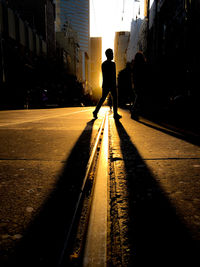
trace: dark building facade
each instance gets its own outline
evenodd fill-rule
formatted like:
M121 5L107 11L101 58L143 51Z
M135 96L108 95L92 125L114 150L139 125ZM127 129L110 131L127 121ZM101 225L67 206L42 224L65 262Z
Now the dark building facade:
M182 103L182 108L186 105L188 109L193 108L197 108L197 103L200 99L200 89L196 86L198 78L200 74L200 42L198 37L200 34L200 0L173 0L169 1L165 0L155 0L147 12L148 16L148 47L147 54L148 60L153 67L152 80L153 80L152 91L154 91L154 97L162 105L171 103L175 100L180 103Z
M77 103L82 101L82 85L77 79L76 75L72 75L66 66L63 54L64 46L56 45L55 38L55 1L49 0L0 0L0 109L25 108L38 108L50 106L67 105L74 104L75 98ZM73 52L67 46L68 56L73 57Z
M28 0L30 1L22 0L7 0L8 6L9 7L17 12L23 20L28 22L29 26L37 31L38 34L42 36L42 38L46 41L47 45L47 51L51 56L55 51L55 5L53 0Z
M42 96L42 92L38 90L38 92L35 88L44 84L47 76L47 67L52 65L47 63L55 54L55 28L54 24L55 20L55 7L53 1L24 1L0 0L0 82L0 107L4 108L8 107L15 108L27 106L31 94L32 103L40 103Z

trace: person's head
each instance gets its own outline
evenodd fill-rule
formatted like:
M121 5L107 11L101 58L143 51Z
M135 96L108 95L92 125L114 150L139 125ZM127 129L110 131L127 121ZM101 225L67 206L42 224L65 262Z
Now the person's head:
M113 60L113 50L110 48L106 50L105 53L106 56L108 60Z
M135 56L134 61L136 64L144 64L146 61L146 59L144 55L141 51L138 51Z

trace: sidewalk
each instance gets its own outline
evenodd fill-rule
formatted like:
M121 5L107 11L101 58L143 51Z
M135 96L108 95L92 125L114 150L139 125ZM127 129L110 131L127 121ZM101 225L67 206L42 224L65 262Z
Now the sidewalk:
M197 145L200 145L200 125L198 119L198 117L194 118L196 117L191 118L190 116L184 118L179 116L175 117L169 115L163 116L161 119L160 116L152 116L144 115L143 118L145 118L151 121L156 123L161 126L163 126L170 130L174 131L180 134L184 137L184 139L189 141Z
M109 120L110 126L110 177L109 192L111 211L110 225L111 233L111 250L112 254L110 260L113 266L144 266L153 264L155 266L170 266L172 261L175 265L179 266L185 263L192 266L198 258L199 248L200 247L198 226L194 218L199 218L199 214L198 203L194 201L200 201L198 188L196 187L199 177L199 149L190 142L183 142L182 139L186 141L185 134L181 134L171 128L179 128L166 120L163 124L168 122L168 127L156 123L151 119L140 118L139 121L132 120L129 111L118 110L123 118L118 122L114 121L111 115ZM179 130L187 131L186 127ZM197 134L192 132L190 136Z
M186 137L196 142L194 143L200 144L200 125L199 120L198 111L191 111L186 106L184 111L184 109L180 110L174 109L165 109L163 108L159 110L150 112L143 112L139 118L140 119L146 119L153 122L159 124L157 125L163 126L171 130L173 130L182 134Z

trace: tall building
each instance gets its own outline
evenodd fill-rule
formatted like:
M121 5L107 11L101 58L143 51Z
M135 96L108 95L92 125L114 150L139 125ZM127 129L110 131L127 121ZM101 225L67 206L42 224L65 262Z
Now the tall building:
M93 96L95 99L95 100L101 97L101 79L102 81L101 74L102 55L102 38L100 37L91 37L90 40L90 84L92 88Z
M126 55L127 50L129 41L130 33L130 32L125 31L115 32L114 49L114 60L116 64L116 74L118 75L119 72L126 67L127 60Z
M73 30L77 32L78 36L79 43L81 50L89 54L89 0L56 0L56 27L57 31L61 31L65 26L68 22L72 26Z

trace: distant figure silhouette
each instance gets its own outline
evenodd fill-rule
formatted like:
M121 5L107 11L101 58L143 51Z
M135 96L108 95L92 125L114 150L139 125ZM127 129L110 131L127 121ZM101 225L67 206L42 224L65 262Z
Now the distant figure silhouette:
M102 74L103 78L102 91L102 96L93 112L94 119L95 118L96 120L98 112L105 100L110 91L112 96L113 102L113 115L114 119L120 119L121 117L122 116L117 113L118 106L117 99L116 77L116 69L115 62L111 61L113 60L113 50L109 48L105 52L107 59L107 60L102 63Z
M132 116L136 115L141 110L143 103L143 96L146 85L147 79L147 70L146 59L142 52L140 51L138 52L137 52L133 61L132 70L133 85L133 89L135 97L134 103L132 108L131 111Z

